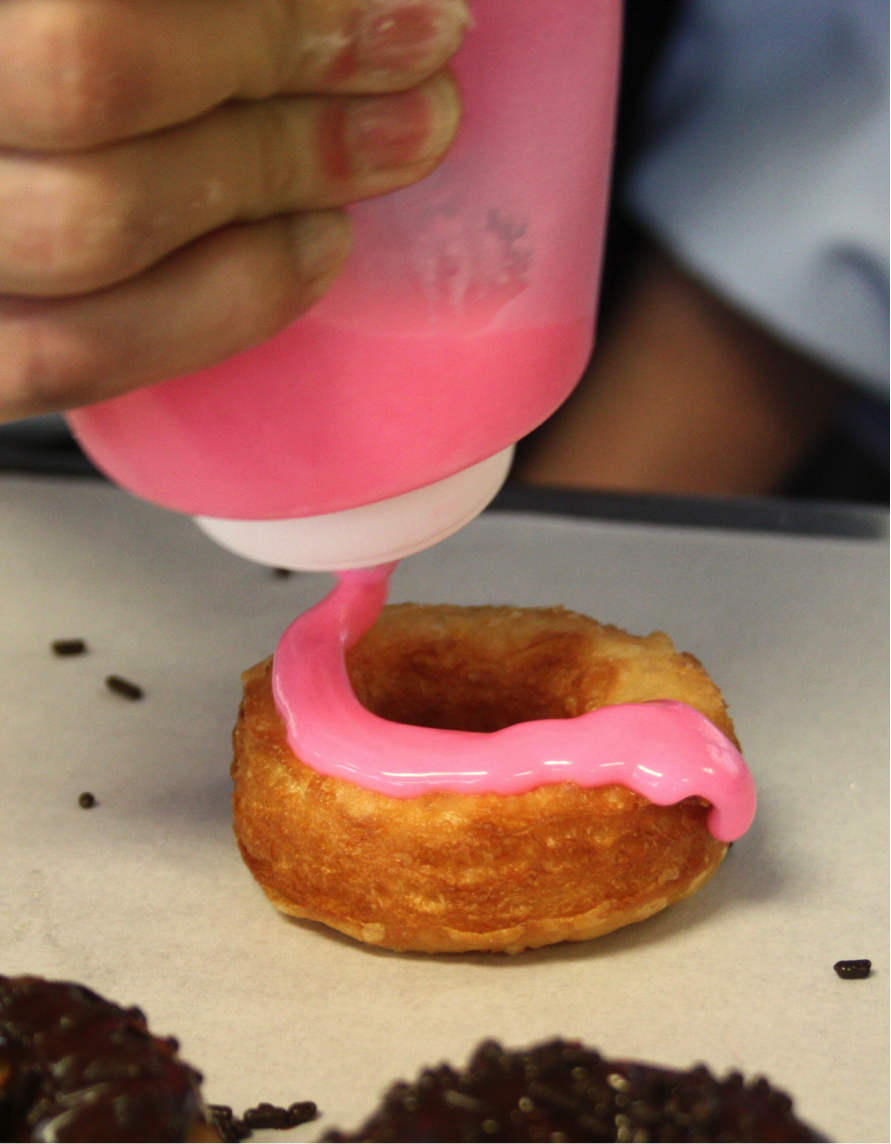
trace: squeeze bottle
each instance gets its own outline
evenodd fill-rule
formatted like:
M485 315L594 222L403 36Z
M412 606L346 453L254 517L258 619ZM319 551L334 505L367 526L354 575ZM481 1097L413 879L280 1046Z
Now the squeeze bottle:
M333 287L307 314L267 342L212 367L73 411L68 420L85 451L115 482L144 499L196 517L201 527L224 546L260 562L296 569L333 571L391 562L435 543L478 515L506 477L513 445L550 415L577 383L591 350L609 180L620 29L620 0L474 0L471 27L454 61L465 108L456 144L438 169L420 184L349 208L354 224L354 252Z

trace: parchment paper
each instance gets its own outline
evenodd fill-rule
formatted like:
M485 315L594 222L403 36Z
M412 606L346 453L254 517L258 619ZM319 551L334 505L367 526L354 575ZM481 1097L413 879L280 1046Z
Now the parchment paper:
M76 979L123 1003L143 1006L155 1031L180 1037L184 1056L204 1070L206 1097L241 1109L261 1101L317 1100L325 1119L287 1134L268 1133L260 1139L315 1140L329 1123L352 1129L371 1111L388 1082L446 1058L460 1064L485 1036L516 1047L557 1035L582 1039L605 1053L682 1067L704 1060L717 1072L763 1073L794 1096L800 1115L837 1141L887 1141L887 553L885 544L491 514L436 549L406 561L395 577L393 599L465 603L564 604L639 633L661 628L700 657L724 691L760 791L759 817L710 885L692 899L607 938L519 955L430 957L377 952L312 924L287 921L270 906L241 863L230 828L228 765L242 669L271 652L285 624L327 590L326 576L278 578L213 546L192 524L97 483L10 478L0 480L0 828L2 832L1 971ZM107 691L102 680L113 671L145 687L145 699L132 703ZM842 982L831 969L835 960L871 957L871 979ZM59 637L84 637L90 654L69 660L52 657L48 643ZM91 811L77 805L85 789L99 800Z

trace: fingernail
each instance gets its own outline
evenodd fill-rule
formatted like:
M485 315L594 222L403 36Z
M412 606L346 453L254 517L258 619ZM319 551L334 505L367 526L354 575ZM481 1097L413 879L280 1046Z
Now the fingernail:
M379 97L370 97L354 101L350 109L346 126L346 138L354 171L379 171L409 166L436 158L446 150L456 132L460 114L458 98L452 81L445 75L426 83L423 88Z
M375 0L366 7L357 30L356 53L358 62L366 73L398 73L423 74L442 64L457 49L470 18L465 0Z
M311 282L338 268L346 258L350 243L350 223L343 212L327 211L295 216L289 220L292 243L301 278L304 282Z

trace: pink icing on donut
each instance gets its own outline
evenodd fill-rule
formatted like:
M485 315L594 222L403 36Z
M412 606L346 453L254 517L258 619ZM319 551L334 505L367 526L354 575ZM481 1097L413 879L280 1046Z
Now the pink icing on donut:
M630 789L658 805L668 805L699 795L712 804L707 823L715 839L730 843L747 831L755 814L756 797L753 779L739 751L708 719L688 705L670 700L602 707L574 718L529 721L489 733L432 729L395 723L372 714L357 701L349 681L343 654L373 625L386 599L392 565L340 574L338 585L324 600L298 618L284 633L275 654L272 685L276 706L285 724L289 746L300 759L320 773L340 778L391 797L408 798L431 792L521 794L547 783L571 781L585 788L616 784Z

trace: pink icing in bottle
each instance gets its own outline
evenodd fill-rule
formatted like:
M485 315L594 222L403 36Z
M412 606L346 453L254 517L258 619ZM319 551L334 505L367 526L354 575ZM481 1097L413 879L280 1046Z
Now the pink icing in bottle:
M457 142L443 164L419 185L351 208L356 238L350 261L330 292L308 314L265 344L210 368L72 412L68 419L87 452L117 483L144 498L192 516L222 544L263 563L322 570L368 566L418 551L453 531L482 510L505 478L513 444L549 416L574 387L590 354L608 189L620 25L620 0L472 0L473 23L454 61L466 107Z
M742 835L752 823L757 803L753 779L738 749L695 708L672 700L603 707L574 718L531 721L488 733L441 730L393 723L374 715L358 703L349 681L343 654L373 625L385 601L392 565L342 574L334 592L299 618L284 634L274 656L273 693L292 751L315 770L392 797L406 798L430 792L521 794L547 783L573 782L585 788L616 784L633 790L657 805L670 805L697 794L712 804L707 823L716 840L729 843Z

